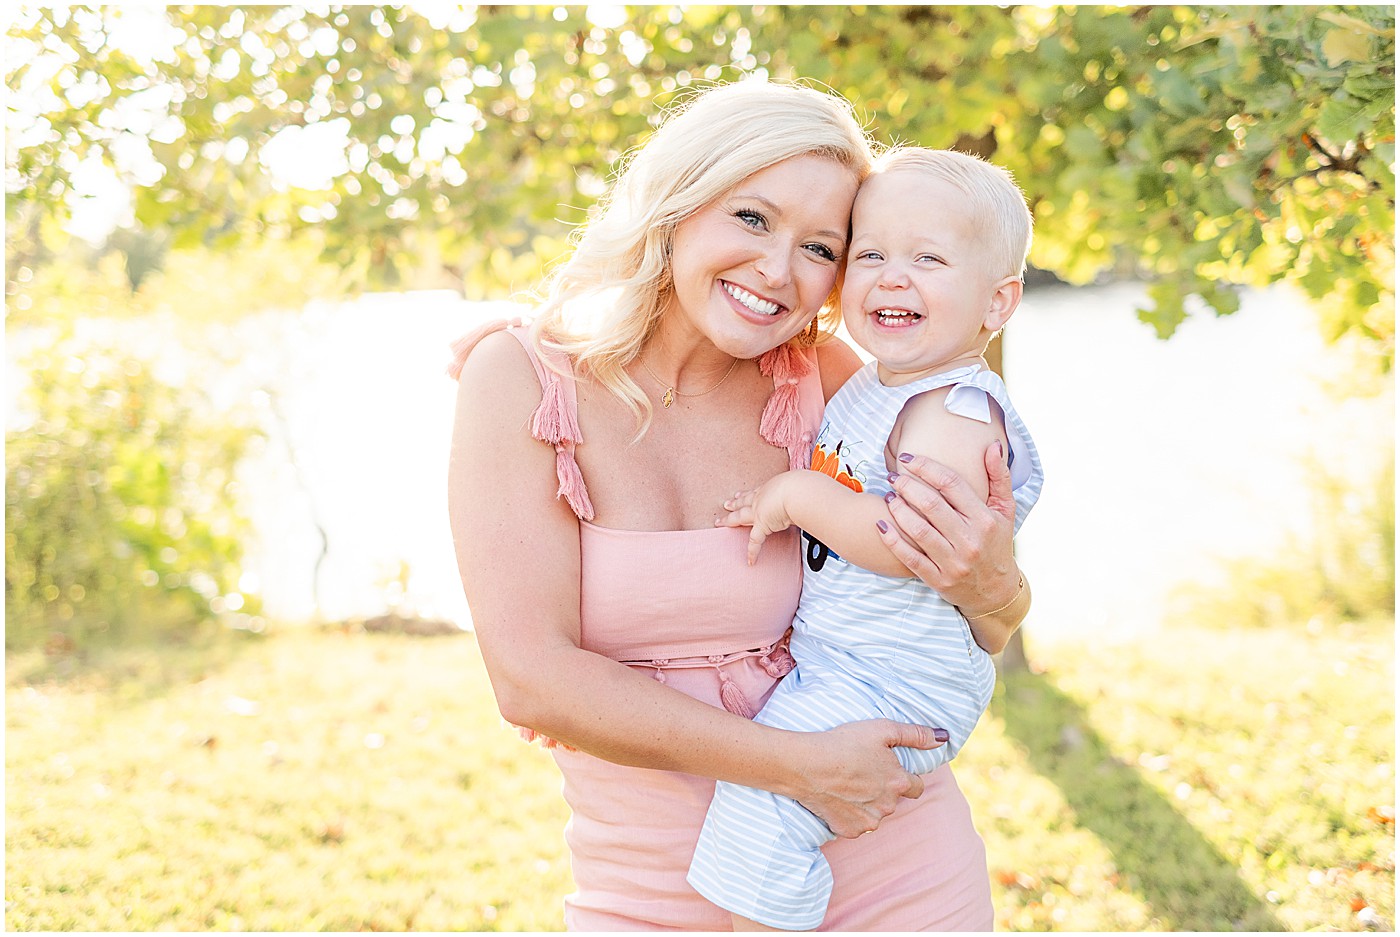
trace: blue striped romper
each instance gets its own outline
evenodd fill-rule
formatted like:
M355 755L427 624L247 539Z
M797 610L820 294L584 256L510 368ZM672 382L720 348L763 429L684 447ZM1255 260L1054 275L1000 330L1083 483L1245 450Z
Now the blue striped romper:
M780 683L755 720L788 730L819 731L857 720L879 718L945 728L951 739L932 752L902 747L894 749L902 765L912 773L927 774L957 755L990 700L995 680L993 661L975 642L960 612L919 579L882 576L847 562L804 531L806 569L790 644L798 667ZM790 930L813 930L822 923L832 889L832 876L819 847L834 838L824 823L791 798L720 781L702 828L687 880L704 897L727 910L769 926ZM1026 427L1010 403L1004 383L994 372L971 365L892 388L880 383L873 361L851 378L829 402L817 446L839 455L842 468L862 482L865 492L881 497L890 490L884 453L887 440L906 401L919 394L949 385L948 410L986 423L991 420L990 397L1003 411L1009 443L1017 529L1039 496L1043 482L1040 459Z

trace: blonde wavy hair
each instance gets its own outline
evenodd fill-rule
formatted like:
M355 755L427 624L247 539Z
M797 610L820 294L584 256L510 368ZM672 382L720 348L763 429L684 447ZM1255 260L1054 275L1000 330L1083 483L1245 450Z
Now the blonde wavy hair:
M548 277L531 335L539 346L568 354L581 375L597 381L621 399L638 416L640 436L649 424L653 412L648 398L625 371L657 327L672 290L670 255L677 225L755 173L795 156L814 155L830 158L863 180L870 170L874 154L871 139L856 121L850 103L837 95L794 83L750 79L702 90L669 108L658 130L630 154L588 222L575 232L573 253ZM818 318L827 335L839 324L840 275Z

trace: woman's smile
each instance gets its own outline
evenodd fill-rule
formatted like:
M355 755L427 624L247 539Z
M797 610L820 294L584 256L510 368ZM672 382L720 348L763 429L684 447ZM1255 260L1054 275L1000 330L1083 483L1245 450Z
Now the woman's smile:
M764 298L749 291L735 284L725 281L721 281L722 288L745 309L766 317L774 317L783 311L785 307L778 303Z

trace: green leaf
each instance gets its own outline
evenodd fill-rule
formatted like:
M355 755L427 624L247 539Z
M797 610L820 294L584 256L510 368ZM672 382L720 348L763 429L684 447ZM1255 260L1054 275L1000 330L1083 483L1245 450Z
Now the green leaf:
M1393 21L1393 11L1391 15L1392 28L1386 29L1378 28L1358 18L1336 10L1323 10L1316 13L1318 19L1331 23L1347 31L1394 39ZM1383 8L1376 11L1383 13Z
M1198 288L1198 294L1205 303L1219 316L1231 315L1239 310L1241 301L1238 288L1232 284L1224 283L1218 283Z
M1372 45L1371 38L1350 28L1337 27L1329 30L1323 40L1322 47L1323 56L1328 65L1335 66L1348 61L1364 61L1370 58Z
M1171 113L1181 116L1195 115L1203 112L1204 104L1197 85L1178 68L1171 68L1154 74L1154 87L1164 109Z
M1136 312L1138 320L1153 327L1159 339L1168 339L1186 318L1185 297L1180 283L1174 280L1160 280L1148 286L1148 293L1153 305L1137 308Z
M1359 101L1343 93L1325 102L1316 120L1316 131L1325 139L1340 144L1357 138L1373 128L1382 115L1393 109L1393 101L1379 99L1371 101Z
M1335 284L1335 276L1321 264L1314 263L1298 278L1298 282L1309 296L1315 299L1319 299L1327 295L1333 288Z

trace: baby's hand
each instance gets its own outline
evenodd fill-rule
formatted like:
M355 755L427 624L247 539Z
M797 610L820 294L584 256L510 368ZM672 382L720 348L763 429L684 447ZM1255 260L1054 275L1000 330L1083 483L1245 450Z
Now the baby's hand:
M739 492L723 503L724 512L716 521L716 526L731 527L752 526L748 544L748 565L754 565L764 542L770 534L785 530L792 524L784 505L782 491L784 475L779 475L759 488Z

